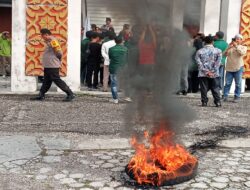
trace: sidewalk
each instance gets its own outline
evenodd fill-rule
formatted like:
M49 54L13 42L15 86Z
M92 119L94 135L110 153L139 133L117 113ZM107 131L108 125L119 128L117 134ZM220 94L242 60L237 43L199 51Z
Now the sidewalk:
M97 139L93 139L89 136L84 136L77 138L68 139L62 136L45 135L36 135L32 136L20 135L13 135L7 136L3 134L0 137L0 189L28 189L33 189L46 190L50 189L61 190L92 190L90 189L111 190L116 189L123 190L138 189L129 178L124 171L125 167L134 153L128 144L128 140L124 139L112 139L108 136ZM200 150L195 153L199 160L199 165L197 177L185 183L183 183L170 188L180 190L189 189L223 189L246 190L250 188L250 168L249 164L250 158L250 148L227 148L221 147L216 149ZM76 139L81 139L78 143L72 142ZM166 186L160 189L168 189Z
M1 76L0 78L0 95L16 95L14 94L21 95L28 95L37 94L40 92L24 93L17 93L11 92L10 79L10 77L6 77L4 80ZM107 97L111 97L111 92L102 92L101 89L92 91L88 91L87 87L81 87L81 91L76 92L76 94L83 95L100 96ZM56 92L56 87L53 83L51 89L51 90L47 93L51 95L64 94L63 92ZM196 98L200 98L200 93L190 93L186 96L182 96L180 97ZM242 96L243 97L250 97L250 91L243 93ZM207 96L212 97L211 92L209 92ZM122 95L124 94L120 93L121 96L124 96ZM39 86L41 86L41 83L39 83ZM229 96L233 96L232 94Z

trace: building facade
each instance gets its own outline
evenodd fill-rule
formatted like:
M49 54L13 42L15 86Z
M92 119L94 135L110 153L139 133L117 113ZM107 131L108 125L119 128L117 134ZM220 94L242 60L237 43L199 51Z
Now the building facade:
M60 40L64 49L63 67L61 70L61 74L74 91L80 91L80 44L81 36L80 31L87 17L89 18L91 23L94 23L100 26L104 23L106 17L113 17L113 23L117 32L121 30L123 24L127 23L133 24L133 15L129 14L135 6L135 3L145 4L146 0L73 0L12 0L11 8L12 14L12 28L12 65L11 90L14 92L33 92L37 90L37 76L44 74L40 62L40 54L44 48L41 44L38 33L41 27L49 27ZM247 44L249 37L250 39L248 21L250 17L248 13L250 5L250 0L159 0L155 0L160 3L164 1L164 3L168 2L168 8L164 13L164 17L176 28L181 29L185 23L194 23L198 26L200 31L206 34L214 34L220 30L225 32L226 39L229 43L234 35L240 32L245 36ZM245 77L250 77L250 65L249 67L250 52L246 59L246 70ZM8 0L0 0L0 9L7 9ZM150 6L149 12L159 8ZM1 19L6 17L0 15ZM1 15L5 11L0 11ZM192 18L190 21L186 18ZM162 5L161 9L165 9ZM245 79L243 84L245 87Z

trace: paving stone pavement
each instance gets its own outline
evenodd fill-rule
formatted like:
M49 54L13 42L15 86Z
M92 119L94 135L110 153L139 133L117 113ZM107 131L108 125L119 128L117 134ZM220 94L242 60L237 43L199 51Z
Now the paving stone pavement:
M125 167L133 153L127 145L122 149L117 147L123 137L119 135L129 128L124 123L123 112L127 103L115 105L109 103L107 98L80 96L73 103L61 103L62 96L49 95L45 102L33 102L29 100L30 96L9 96L1 95L0 100L0 115L0 190L50 190L111 189L139 189L138 186L129 185L130 178L124 172ZM232 190L243 189L250 189L250 150L249 145L244 148L220 148L199 150L195 153L199 159L199 169L196 178L185 183L170 187L161 187L161 189L194 189L227 189ZM209 140L217 137L223 127L230 129L235 129L239 132L243 129L250 129L249 104L250 98L244 98L237 104L230 102L224 103L222 108L215 108L211 100L210 106L205 108L201 107L199 98L190 98L186 97L181 99L199 113L194 121L186 124L180 133L182 141L200 142L200 140ZM234 139L238 143L238 137L231 133L220 137L226 140ZM113 137L117 140L112 142L111 138L94 143L102 135ZM112 149L105 149L104 146L112 146ZM249 132L243 138L249 137Z
M16 189L45 189L68 190L79 190L96 189L104 190L119 189L123 190L128 189L141 189L137 186L132 186L127 182L131 181L123 170L135 151L128 149L125 150L66 151L56 153L52 151L45 152L29 160L22 160L5 162L0 164L0 174L1 180L0 189L6 190L11 189L16 185ZM180 190L191 189L216 189L245 190L250 189L250 166L249 162L250 154L250 149L229 149L222 148L218 149L210 149L196 152L196 155L199 159L198 175L193 179L184 183L170 187L161 187L158 189L176 189ZM43 157L51 157L48 163Z

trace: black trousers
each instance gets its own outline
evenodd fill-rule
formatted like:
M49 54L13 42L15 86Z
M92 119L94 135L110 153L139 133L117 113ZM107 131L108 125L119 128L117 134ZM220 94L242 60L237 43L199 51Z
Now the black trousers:
M103 77L104 67L103 66L99 68L100 76L100 82L103 86Z
M69 87L67 85L60 77L59 72L59 68L45 68L44 71L44 78L42 86L40 90L40 93L43 95L49 90L53 82L63 91L68 95L74 94L73 93Z
M188 80L189 85L188 85L189 87L188 92L191 93L191 92L193 93L197 93L199 90L199 82L198 75L198 71L189 71L189 75Z
M220 79L219 77L215 78L201 77L199 79L200 83L201 99L201 100L203 103L207 103L208 101L207 93L210 89L211 91L214 99L214 103L219 103L220 101Z
M96 87L97 87L98 83L98 75L100 67L100 64L96 63L92 63L88 62L87 67L87 72L86 81L89 88ZM92 77L94 71L94 80L92 84Z
M87 67L87 62L86 61L82 61L81 63L81 67L80 74L81 84L85 84L84 83L86 79Z

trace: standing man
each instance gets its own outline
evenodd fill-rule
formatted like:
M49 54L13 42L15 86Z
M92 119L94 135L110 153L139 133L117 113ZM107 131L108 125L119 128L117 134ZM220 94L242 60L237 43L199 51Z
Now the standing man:
M224 40L223 41L224 35L224 33L220 31L218 32L217 32L215 36L214 47L218 48L219 49L224 53L228 47L228 43ZM222 60L221 62L219 71L220 75L220 90L223 90L224 84L224 77L225 69L226 57L227 56L223 55Z
M39 100L41 101L45 99L45 94L50 88L53 82L63 91L67 94L67 96L64 101L72 101L75 97L75 96L71 90L66 84L63 80L61 80L59 73L59 68L61 67L62 51L59 43L57 39L53 36L52 35L51 31L47 29L42 29L40 30L41 36L44 40L47 46L44 53L42 58L42 62L44 69L44 80L38 96L30 100Z
M202 107L207 106L208 101L207 92L211 89L214 100L214 105L215 103L216 107L221 107L219 86L220 80L219 69L222 57L222 53L220 49L214 47L213 44L213 37L211 36L207 36L204 40L205 44L204 48L200 49L197 53L196 55L196 59L198 66L199 73L198 75L200 82L201 97Z
M5 78L7 74L10 74L11 69L11 42L10 35L8 31L5 31L0 34L0 68L3 78Z
M101 53L100 34L99 34L95 32L93 34L92 32L91 40L89 44L88 51L89 51L87 61L87 70L86 81L88 86L88 90L90 91L98 89L98 74L100 69L100 65L102 61ZM93 74L94 72L94 80L92 83Z
M110 30L110 28L113 28L113 26L111 22L112 22L111 18L107 17L106 20L106 24L104 24L101 28L102 32L106 33L106 32Z
M226 57L227 55L226 74L226 83L224 89L224 101L228 101L228 97L232 83L232 82L234 78L235 83L234 100L235 104L236 103L240 100L242 81L242 77L244 68L244 64L243 57L246 55L247 51L247 46L244 46L242 42L243 42L243 36L239 34L238 33L230 44L228 49L226 50L225 55Z
M118 104L118 84L117 75L121 68L126 64L127 60L128 51L126 47L122 44L123 41L121 37L116 37L115 40L116 45L113 47L109 49L109 54L110 62L109 69L111 81L111 90L113 99L110 101L116 104Z
M84 86L86 80L87 66L88 52L87 52L88 50L90 41L93 33L92 31L88 31L87 33L86 31L86 38L81 41L81 64L80 73L81 85Z
M113 32L110 31L107 33L108 41L106 42L102 45L102 50L101 48L102 55L104 59L104 68L103 85L103 91L106 92L108 91L109 72L109 66L110 62L109 55L109 49L115 46L116 45L115 40L114 40L116 36Z

